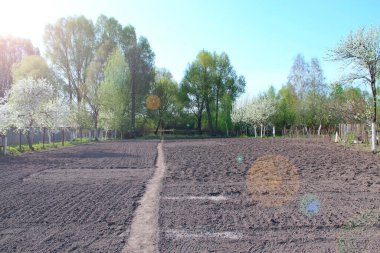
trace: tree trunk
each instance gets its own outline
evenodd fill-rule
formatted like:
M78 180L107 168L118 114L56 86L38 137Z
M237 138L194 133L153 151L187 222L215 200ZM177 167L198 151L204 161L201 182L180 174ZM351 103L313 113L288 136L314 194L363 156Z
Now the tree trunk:
M88 130L88 143L90 143L91 139L91 130Z
M21 153L22 147L22 132L20 129L19 134L19 150Z
M321 125L320 123L318 130L318 136L322 135L321 134L322 123Z
M217 90L216 95L216 105L215 120L215 130L217 133L218 129L218 114L219 106L218 102L219 98L219 90Z
M46 127L43 127L43 138L42 143L43 141L43 150L45 147L45 139L46 131Z
M131 123L132 137L134 137L135 133L135 122L136 104L136 85L135 81L134 74L132 74L131 83Z
M4 135L3 140L3 154L6 155L7 155L7 135Z
M261 132L261 139L263 136L263 124L260 124Z
M97 127L95 127L94 132L94 137L96 142L99 141L98 135L99 135Z
M257 137L257 128L255 124L254 126L254 133L256 139Z
M30 128L27 132L27 137L28 145L30 149L30 150L34 151L34 147L32 146L31 133Z
M377 152L377 148L376 143L377 145L376 126L376 122L377 104L376 89L375 82L373 78L371 84L373 99L373 111L371 128L372 136L372 151L375 155Z
M155 131L155 135L157 135L161 122L161 119L160 119L157 124L156 130Z
M204 103L203 99L202 101L199 108L198 107L197 118L197 129L200 135L202 135L202 131L201 126L202 128L202 115ZM198 104L199 106L199 103Z
M372 132L371 141L371 148L373 153L375 154L377 151L377 147L376 143L377 145L376 130L376 123L372 122L371 125L371 134Z
M50 145L51 141L51 131L49 128L47 132L48 132L48 142Z
M214 134L214 132L212 120L211 111L209 105L209 101L204 102L206 103L206 110L207 114L208 126L209 130L213 136Z
M201 113L199 116L198 114L197 121L197 129L200 135L201 134L202 134L201 126L202 124L202 118Z
M275 126L273 126L273 137L275 137Z

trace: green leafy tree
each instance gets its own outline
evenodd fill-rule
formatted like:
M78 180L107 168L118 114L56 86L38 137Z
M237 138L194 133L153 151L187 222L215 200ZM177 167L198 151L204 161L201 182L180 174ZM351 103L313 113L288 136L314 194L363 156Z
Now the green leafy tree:
M144 37L137 38L134 26L125 26L121 33L121 39L120 44L125 58L125 62L127 63L130 75L130 91L131 99L130 97L131 105L130 109L131 127L132 135L135 135L136 121L136 114L143 112L144 106L145 98L149 91L152 83L154 80L154 54L150 47L148 40Z
M201 74L199 65L195 62L191 63L186 70L185 75L180 85L179 97L182 102L184 106L185 110L187 110L195 116L199 133L202 133L202 117L204 109L204 99L202 91L202 85Z
M214 76L215 76L213 88L215 95L215 129L218 130L218 121L219 107L221 101L227 103L225 106L222 102L222 105L223 110L226 114L225 115L227 121L230 121L228 112L232 110L231 104L238 96L244 92L245 84L245 80L243 76L237 76L237 75L231 63L227 54L225 53L218 55L214 52L213 56L215 63L214 62L215 69ZM229 98L225 97L226 93ZM220 99L224 97L224 99ZM227 109L230 107L231 109Z
M90 109L93 126L95 130L94 136L96 141L98 140L98 135L99 119L101 112L102 105L101 107L100 91L101 93L100 87L105 77L105 70L108 58L117 47L121 31L121 25L114 19L101 15L98 19L95 30L96 32L96 49L94 58L88 67L86 75L85 91L84 96Z
M53 70L61 77L64 82L63 87L64 92L68 95L70 103L71 103L76 99L78 105L81 104L85 96L86 89L85 85L86 83L87 69L94 57L95 41L95 29L92 21L87 19L83 16L77 17L60 18L56 23L47 25L45 29L44 39L46 48L46 53L53 65Z
M285 129L289 128L295 125L297 121L298 115L298 111L299 101L294 85L288 84L281 88L278 92L277 110L276 117L276 123L279 127L283 127Z
M104 74L104 79L101 83L99 93L101 108L100 123L108 129L111 128L121 131L126 130L125 127L130 123L128 120L128 115L130 103L130 78L127 64L121 51L117 47L109 57L106 64Z
M157 96L159 99L159 107L156 109L150 109L150 112L156 120L157 123L156 128L156 135L161 124L163 126L170 121L176 115L177 109L177 99L179 90L178 88L178 84L173 80L172 76L169 71L163 70L157 70L156 73L155 82L153 83L152 90L151 94Z

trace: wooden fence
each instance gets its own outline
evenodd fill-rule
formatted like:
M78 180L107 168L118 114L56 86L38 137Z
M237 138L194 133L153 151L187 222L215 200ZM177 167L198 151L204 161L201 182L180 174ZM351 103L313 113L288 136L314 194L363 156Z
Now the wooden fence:
M339 124L338 129L338 133L340 140L347 141L357 141L367 143L369 143L369 128L370 127L365 124Z

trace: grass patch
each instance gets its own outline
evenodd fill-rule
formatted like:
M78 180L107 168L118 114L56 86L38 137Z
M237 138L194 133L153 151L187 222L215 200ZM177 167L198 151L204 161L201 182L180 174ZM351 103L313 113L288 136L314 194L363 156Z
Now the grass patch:
M88 138L77 138L70 141L65 141L63 147L61 141L57 142L46 143L44 144L41 142L32 144L34 150L31 150L27 144L19 145L12 145L7 147L7 151L8 155L11 155L16 156L21 155L25 153L38 151L43 150L55 149L69 147L76 145L84 144L88 143ZM96 140L92 138L89 142L93 142ZM98 140L100 141L104 141L106 140L100 139ZM0 152L0 156L3 156L2 152Z

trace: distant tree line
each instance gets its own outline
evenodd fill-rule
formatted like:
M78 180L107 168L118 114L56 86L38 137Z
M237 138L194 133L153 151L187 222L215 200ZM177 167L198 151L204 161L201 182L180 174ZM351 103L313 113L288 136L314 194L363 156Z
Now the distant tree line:
M277 92L273 87L251 99L236 101L245 92L246 79L236 72L227 54L201 50L187 66L183 79L178 84L167 69L157 69L154 62L155 56L146 37L137 36L134 26L123 26L115 19L101 15L95 23L83 16L61 18L45 28L44 40L46 48L46 58L40 55L40 51L28 40L10 37L0 38L0 134L4 135L9 128L13 128L29 136L35 128L50 130L68 127L94 130L96 140L98 129L116 130L125 137L135 137L141 135L145 129L153 129L157 135L159 128L174 128L201 133L205 131L211 135L235 135L246 134L254 136L262 136L274 130L285 133L297 130L308 134L328 128L333 129L340 123L362 123L371 126L373 144L376 136L377 102L377 80L380 68L379 27L361 28L351 33L334 48L328 51L327 59L343 62L348 74L338 82L327 83L319 61L316 57L308 61L300 54L296 56L285 84Z
M154 62L155 56L146 37L137 36L135 28L129 25L123 27L116 19L100 15L95 23L83 16L60 18L55 23L46 25L44 36L46 55L41 57L39 50L28 40L9 37L4 38L0 37L0 112L0 132L4 135L9 128L13 128L27 135L29 141L33 129L37 128L51 130L68 127L94 130L96 140L99 129L116 130L125 137L135 137L142 134L144 129L156 129L163 128L196 129L201 133L206 129L211 135L222 134L234 127L231 120L232 106L238 96L244 92L245 84L244 77L237 74L233 67L227 54L206 51L202 50L188 66L183 80L178 84L167 69L157 69ZM150 105L153 100L155 106Z

